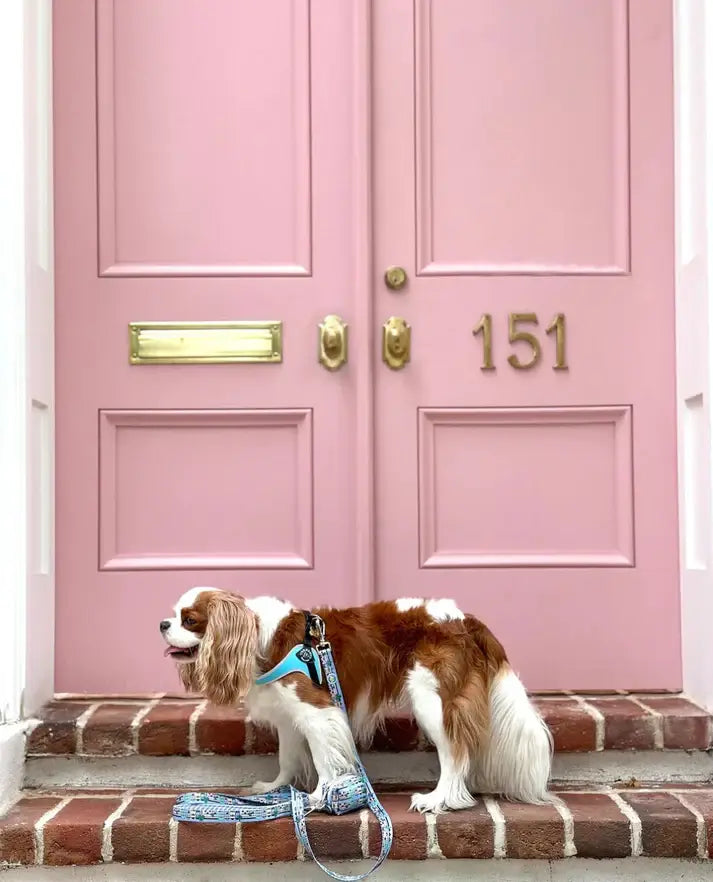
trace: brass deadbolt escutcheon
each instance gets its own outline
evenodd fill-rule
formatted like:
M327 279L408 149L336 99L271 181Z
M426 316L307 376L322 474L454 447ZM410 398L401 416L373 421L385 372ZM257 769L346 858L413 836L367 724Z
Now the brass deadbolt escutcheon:
M411 339L411 327L402 317L391 317L384 324L382 330L382 359L391 369L396 370L403 368L410 361Z
M338 315L327 315L319 325L318 352L318 360L327 370L335 371L348 361L348 326Z

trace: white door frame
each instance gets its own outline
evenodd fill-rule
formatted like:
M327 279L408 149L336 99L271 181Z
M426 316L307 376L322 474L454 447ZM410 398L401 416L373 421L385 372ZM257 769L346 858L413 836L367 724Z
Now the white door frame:
M52 89L51 0L4 0L0 5L0 118L4 135L0 140L0 479L0 614L5 625L0 650L0 729L0 782L8 778L2 756L18 758L17 745L8 748L10 726L33 712L52 695L54 666L53 497L54 476L53 339ZM708 633L713 611L713 538L711 513L713 506L710 390L713 386L713 309L708 308L713 286L713 11L706 0L673 0L675 22L677 319L682 620L684 689L713 710L713 644Z
M710 635L710 624L713 619L713 465L711 392L713 388L713 146L713 9L709 0L676 0L674 10L675 44L676 260L676 302L679 504L682 651L684 691L713 711L713 642Z
M7 801L18 784L24 751L21 719L34 711L52 694L54 674L53 491L54 481L54 353L52 149L51 26L52 0L6 0L0 4L0 280L0 522L0 619L3 623L3 638L0 642L0 808Z

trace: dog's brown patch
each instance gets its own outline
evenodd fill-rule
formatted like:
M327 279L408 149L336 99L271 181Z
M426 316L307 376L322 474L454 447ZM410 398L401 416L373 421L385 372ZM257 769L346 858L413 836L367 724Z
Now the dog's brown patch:
M216 592L210 591L205 591L198 595L194 602L193 606L182 608L180 612L181 624L183 628L200 636L204 635L207 629L209 613L209 605Z
M351 711L360 693L367 689L372 712L397 701L404 688L408 674L417 662L432 672L438 681L444 716L444 724L458 759L471 756L485 745L489 729L488 691L493 675L508 661L503 647L483 623L471 616L464 619L441 622L431 617L423 606L401 612L391 600L343 610L321 609L313 610L325 621L327 638L331 644L347 708ZM292 647L304 638L304 616L295 610L280 625L275 633L266 665L268 669L278 663ZM300 699L319 707L327 707L331 702L327 686L317 687L301 675L290 677Z

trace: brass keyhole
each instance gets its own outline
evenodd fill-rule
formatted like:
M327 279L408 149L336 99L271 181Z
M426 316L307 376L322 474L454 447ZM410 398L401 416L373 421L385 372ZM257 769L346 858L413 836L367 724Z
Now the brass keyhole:
M397 317L391 317L383 324L382 355L383 360L393 371L403 368L410 359L411 328L403 318Z
M347 362L348 354L348 326L338 315L328 315L319 326L318 351L319 362L329 371L336 371Z
M324 341L323 343L325 354L331 358L338 356L341 348L341 343L340 338L337 332L334 328L328 328L324 335Z
M403 351L403 344L400 333L397 329L392 327L389 331L389 349L393 356L400 356Z

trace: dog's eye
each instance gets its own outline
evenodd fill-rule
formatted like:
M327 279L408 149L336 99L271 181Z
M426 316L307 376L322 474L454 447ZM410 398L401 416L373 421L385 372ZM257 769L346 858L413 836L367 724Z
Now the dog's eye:
M194 618L190 617L186 617L183 621L183 625L187 627L191 627L196 625L196 621Z

